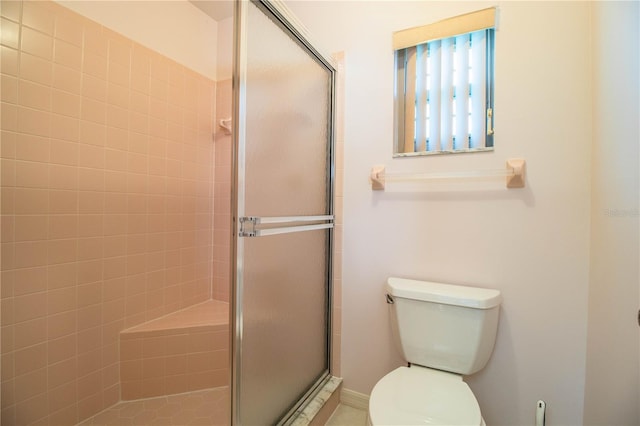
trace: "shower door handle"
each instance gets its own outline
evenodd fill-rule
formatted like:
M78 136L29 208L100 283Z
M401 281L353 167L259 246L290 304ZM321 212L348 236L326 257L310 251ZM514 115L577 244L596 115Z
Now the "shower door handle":
M327 223L325 224L321 224L301 226L281 227L276 228L258 229L254 229L250 231L242 232L239 235L242 237L256 237L272 235L288 233L307 231L333 228L333 223Z
M315 216L294 216L272 217L259 217L255 216L239 217L239 223L240 227L238 235L241 237L256 237L280 234L333 228L334 215L317 215ZM283 224L287 226L269 226L275 224ZM312 223L314 222L325 222L323 223Z

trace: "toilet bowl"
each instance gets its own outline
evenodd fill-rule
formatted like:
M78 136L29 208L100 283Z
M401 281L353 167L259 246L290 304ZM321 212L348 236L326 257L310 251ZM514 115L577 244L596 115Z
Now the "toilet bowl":
M470 387L463 381L463 375L472 374L484 368L492 353L497 332L498 316L501 299L500 291L495 290L395 278L389 278L387 282L387 301L391 306L392 320L404 357L409 363L409 367L400 367L383 376L373 388L369 401L368 424L373 426L386 425L452 425L485 426L479 405Z
M480 426L484 425L479 406L472 391L459 375L440 371L414 365L410 367L400 367L384 376L375 386L370 396L368 424L372 426L385 425L467 425Z

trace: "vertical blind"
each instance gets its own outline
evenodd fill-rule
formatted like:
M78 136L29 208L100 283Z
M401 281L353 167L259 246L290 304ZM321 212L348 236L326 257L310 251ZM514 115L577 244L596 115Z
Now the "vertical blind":
M425 152L423 153L481 150L492 146L492 135L490 83L492 79L492 61L493 29L495 22L495 7L424 26L394 33L394 46L396 57L396 151L402 153Z

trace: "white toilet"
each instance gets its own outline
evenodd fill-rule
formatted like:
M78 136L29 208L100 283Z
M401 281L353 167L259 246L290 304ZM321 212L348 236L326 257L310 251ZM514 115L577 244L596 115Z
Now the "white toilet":
M404 356L410 367L400 367L384 376L373 388L369 403L368 423L373 426L384 425L485 425L476 398L461 376L476 373L485 366L492 353L496 336L501 296L498 290L476 288L396 278L389 278L387 282L387 300L392 306L392 316Z

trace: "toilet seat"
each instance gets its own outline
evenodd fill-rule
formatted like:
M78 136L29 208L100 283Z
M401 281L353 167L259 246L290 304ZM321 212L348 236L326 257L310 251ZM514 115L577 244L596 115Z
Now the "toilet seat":
M477 401L471 390L459 375L414 365L410 367L401 367L387 374L375 385L370 397L369 406L369 420L372 425L468 425L478 426L484 424Z

